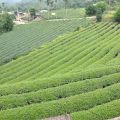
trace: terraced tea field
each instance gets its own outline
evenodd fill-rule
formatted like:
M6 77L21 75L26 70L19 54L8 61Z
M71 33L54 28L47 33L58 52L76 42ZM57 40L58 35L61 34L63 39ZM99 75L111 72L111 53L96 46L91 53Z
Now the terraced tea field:
M4 65L0 67L0 120L40 120L56 116L60 116L69 115L71 120L105 120L114 118L120 116L120 24L114 23L95 23L97 24L92 24L87 27L75 32L67 34L63 36L59 36L52 41L35 50L27 55L23 56Z
M70 8L68 9L67 10L67 11L64 9L53 10L46 12L41 13L42 17L46 19L64 19L68 18L69 19L76 18L80 18L84 17L85 13L85 9L83 8L79 8L73 9L75 8ZM52 15L53 12L55 15Z
M57 37L59 35L61 35L70 32L74 31L76 28L76 27L84 25L84 24L83 20L68 20L66 21L43 21L26 25L24 25L16 26L14 30L11 32L1 35L0 36L0 64L4 64L12 60L13 59L15 59L20 56L24 54L26 54L36 48L38 48L45 43L50 41Z

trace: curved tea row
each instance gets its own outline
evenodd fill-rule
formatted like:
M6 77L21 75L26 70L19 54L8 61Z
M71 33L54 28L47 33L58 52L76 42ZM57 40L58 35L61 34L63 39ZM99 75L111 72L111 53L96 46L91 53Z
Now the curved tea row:
M120 25L113 23L98 23L96 24L92 24L85 28L82 28L78 31L59 37L55 39L51 42L42 46L41 48L29 53L28 55L24 56L12 61L6 65L0 66L0 120L34 120L47 118L49 117L70 114L72 120L103 120L112 118L120 116L120 61Z

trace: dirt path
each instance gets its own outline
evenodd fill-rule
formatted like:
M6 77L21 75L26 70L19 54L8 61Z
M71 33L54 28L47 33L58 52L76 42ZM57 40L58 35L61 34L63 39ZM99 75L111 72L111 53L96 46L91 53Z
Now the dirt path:
M78 20L85 19L83 17L81 18L70 18L60 19L56 19L46 20L49 21L61 21L74 20ZM96 18L96 16L93 16L89 17L85 17L88 19L95 20Z
M109 119L112 120L120 120L120 117L116 117L118 118Z
M67 19L56 19L46 20L49 21L63 21L76 20L80 20L84 18L73 18L69 19L65 18Z
M22 21L15 21L13 22L17 25L26 24L26 22Z
M71 120L70 117L70 115L63 115L61 116L54 117L43 119L44 120Z

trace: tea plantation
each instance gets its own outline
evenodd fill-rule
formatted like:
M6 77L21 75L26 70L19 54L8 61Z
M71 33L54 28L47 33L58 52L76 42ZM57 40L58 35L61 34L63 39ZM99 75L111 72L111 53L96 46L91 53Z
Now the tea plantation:
M85 9L83 8L79 8L73 9L75 8L70 8L66 10L64 9L53 10L41 13L42 17L46 19L65 19L68 18L66 19L80 18L84 17L85 13ZM55 15L52 15L53 14Z
M114 23L97 23L91 24L87 27L83 27L78 31L63 35L56 38L55 36L66 31L72 31L78 23L74 24L71 28L71 22L64 24L59 23L59 27L57 28L58 24L54 23L54 28L50 26L48 31L43 33L42 32L40 36L39 30L46 31L42 28L36 27L30 35L29 30L20 31L23 33L17 34L9 33L8 36L12 38L15 34L14 38L13 47L19 41L20 46L14 48L7 46L4 52L8 51L12 53L11 57L6 54L3 58L9 57L10 58L16 54L20 54L29 50L34 47L38 47L40 48L30 52L28 54L20 57L4 65L0 66L0 120L40 120L51 117L56 116L69 114L72 120L105 120L113 118L120 116L120 24ZM42 43L44 43L50 39L52 41L39 47ZM16 28L19 32L22 26ZM34 31L39 31L35 36ZM3 44L4 45L7 40L7 36ZM32 29L32 23L29 27ZM69 24L69 27L64 27ZM23 27L28 27L27 25Z
M12 59L16 59L18 57L22 55L27 54L31 51L36 48L38 48L43 44L52 40L58 36L59 35L74 31L78 26L83 26L84 24L83 20L68 20L64 21L65 20L61 21L45 21L37 22L29 24L16 26L13 31L2 35L0 35L0 65L4 64L12 60Z

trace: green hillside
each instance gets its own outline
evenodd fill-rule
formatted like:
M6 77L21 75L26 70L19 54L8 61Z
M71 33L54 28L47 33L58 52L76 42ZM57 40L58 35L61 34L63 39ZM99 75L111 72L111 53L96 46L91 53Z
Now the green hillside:
M12 32L6 33L2 35L0 35L0 64L4 64L12 60L13 59L15 59L20 56L24 54L26 54L36 48L38 48L43 44L52 40L58 36L66 33L74 31L76 28L76 27L84 25L84 20L67 20L65 21L42 21L29 24L25 25L22 25L16 26Z
M27 55L19 57L18 59L12 61L7 64L0 66L0 120L39 120L50 117L55 116L61 115L70 114L72 120L104 120L120 116L120 24L114 23L102 23L98 23L92 24L87 27L83 27L78 31L67 34L63 36L58 37L47 44L42 45L40 48L35 50Z
M83 8L79 8L73 9L75 8L70 8L68 9L67 10L67 11L64 9L53 10L46 12L41 13L42 17L46 19L57 19L55 18L60 19L64 19L69 18L67 19L78 18L83 18L85 15L85 9ZM55 15L52 15L52 13L55 13Z

